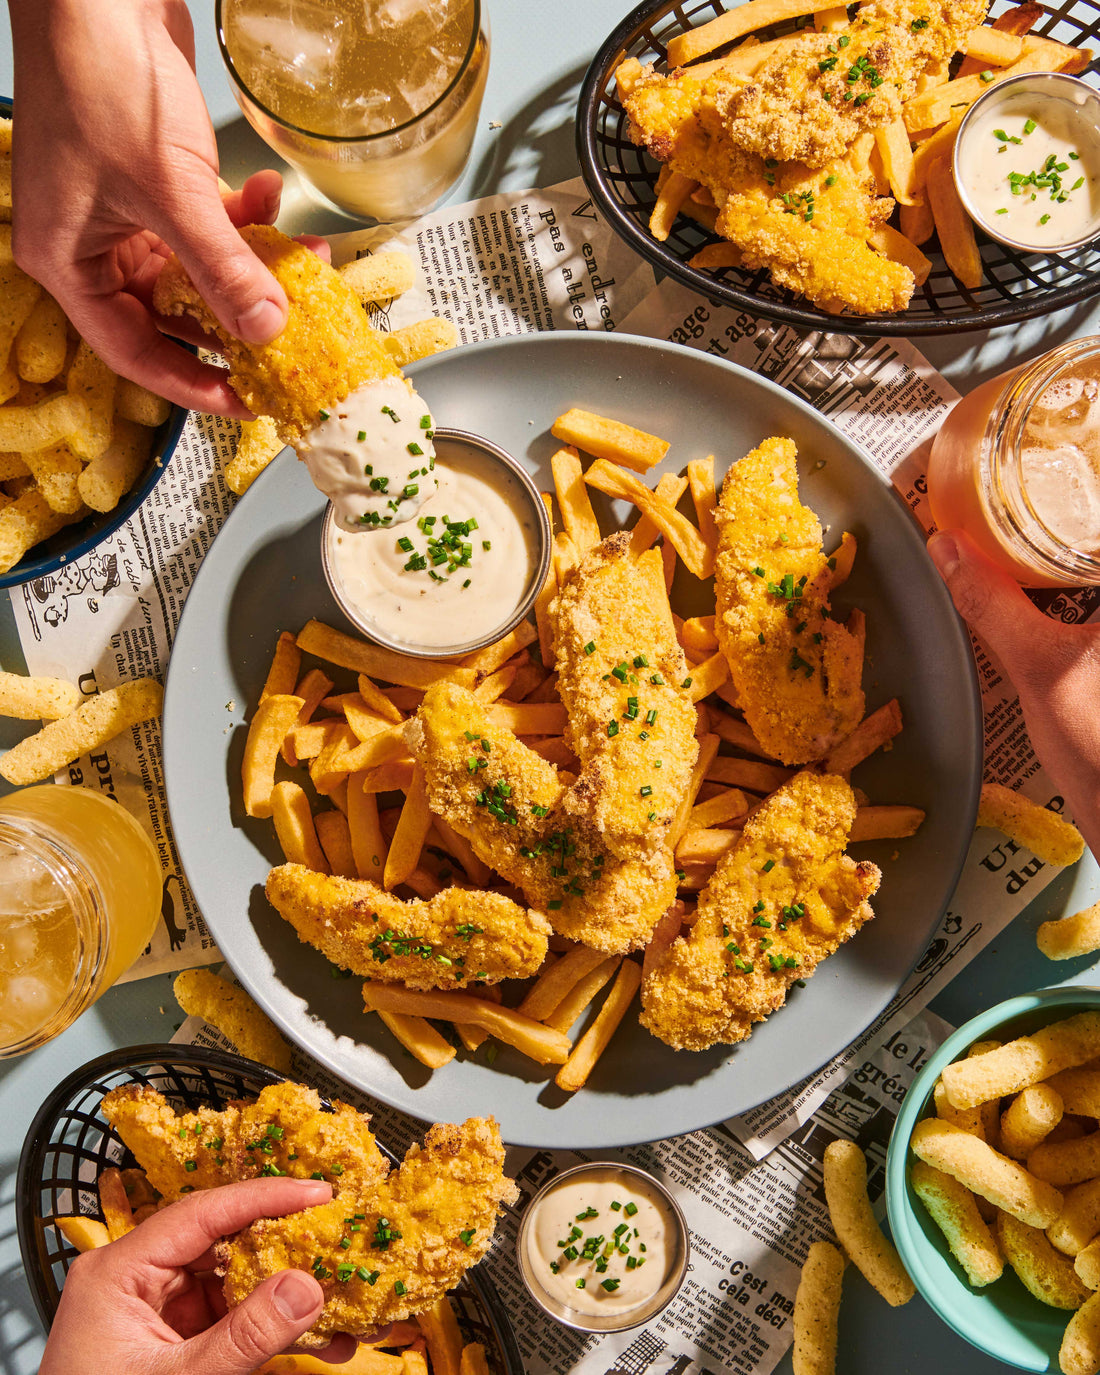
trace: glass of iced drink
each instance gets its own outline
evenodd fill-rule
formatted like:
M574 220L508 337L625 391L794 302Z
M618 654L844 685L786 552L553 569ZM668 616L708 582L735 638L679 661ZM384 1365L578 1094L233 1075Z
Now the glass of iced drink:
M217 0L216 17L219 41L237 101L252 127L327 200L352 215L389 222L419 215L438 203L459 177L469 155L488 71L489 31L483 0Z
M1100 336L1091 336L1062 345L1031 364L987 382L956 404L934 440L928 467L928 493L933 517L939 529L962 528L994 560L1026 586L1075 586L1100 583Z
M160 912L161 874L156 851L136 820L116 803L85 789L47 784L20 791L0 801L0 1058L20 1054L39 1046L68 1027L129 967L149 942Z

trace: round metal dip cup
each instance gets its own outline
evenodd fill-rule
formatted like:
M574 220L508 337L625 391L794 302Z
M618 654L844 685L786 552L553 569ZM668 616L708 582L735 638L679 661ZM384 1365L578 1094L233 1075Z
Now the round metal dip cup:
M519 484L523 499L527 502L536 534L537 556L532 565L522 597L509 617L480 637L464 642L427 645L400 640L382 630L346 597L335 568L331 545L336 534L348 533L336 525L332 503L327 506L321 528L321 559L325 578L331 594L347 618L364 636L389 649L409 656L434 659L460 657L498 642L530 614L549 570L552 548L552 530L548 512L532 477L518 460L502 448L480 435L460 429L436 428L433 434L437 461L445 460L447 446L453 444L474 448L506 468ZM352 538L367 540L400 533L400 525L354 534Z
M1100 92L1080 79L1060 73L1040 72L1022 74L997 83L975 101L960 122L952 157L952 174L958 194L965 210L978 227L992 239L1017 251L1054 255L1084 247L1100 235L1100 211L1096 215L1085 235L1055 243L1042 245L1012 238L999 228L993 216L986 215L975 203L963 173L967 140L972 141L981 118L1007 103L1028 95L1056 100L1076 110L1084 124L1093 130L1093 138L1100 161Z
M520 1224L516 1246L519 1269L529 1294L542 1311L566 1327L587 1333L604 1333L625 1331L649 1322L668 1306L679 1290L686 1276L690 1254L690 1233L681 1209L666 1186L650 1173L632 1166L615 1162L593 1161L559 1173L538 1191L527 1206ZM670 1246L671 1260L666 1278L653 1296L631 1309L604 1317L580 1312L561 1303L544 1289L532 1269L527 1247L528 1237L537 1207L550 1191L574 1175L597 1172L602 1169L617 1175L635 1176L658 1195L667 1208L674 1233Z

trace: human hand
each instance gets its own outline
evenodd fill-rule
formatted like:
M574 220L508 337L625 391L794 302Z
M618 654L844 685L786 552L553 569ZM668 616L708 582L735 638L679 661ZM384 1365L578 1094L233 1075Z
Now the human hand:
M937 533L928 542L928 552L947 585L958 612L999 659L1017 689L1028 733L1037 755L1065 799L1068 810L1095 856L1100 857L1100 717L1095 704L1100 698L1100 625L1069 625L1054 621L1037 609L1012 578L992 563L963 532L950 530Z
M90 1367L120 1375L245 1375L294 1343L317 1319L323 1306L323 1290L313 1277L300 1270L287 1270L268 1278L226 1316L219 1283L213 1276L210 1249L216 1240L235 1233L259 1218L279 1216L328 1202L333 1192L326 1182L265 1177L195 1193L148 1218L120 1240L80 1256L70 1268L38 1375L67 1375ZM339 1336L323 1354L325 1361L341 1362L352 1356L354 1341Z
M202 362L161 333L151 309L152 286L165 259L173 249L226 330L251 343L268 342L286 323L286 297L280 285L238 235L235 225L275 221L282 183L276 172L259 173L222 202L214 134L194 72L194 45L190 15L185 0L49 0L10 0L15 57L13 244L16 261L57 299L80 334L112 369L188 408L245 418L250 414L229 387L222 370Z

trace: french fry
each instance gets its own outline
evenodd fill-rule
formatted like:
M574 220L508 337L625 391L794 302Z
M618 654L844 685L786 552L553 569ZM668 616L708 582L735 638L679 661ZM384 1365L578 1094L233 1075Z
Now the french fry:
M899 212L899 219L901 235L916 246L927 243L935 232L935 225L931 209L926 198L916 206L901 206ZM874 245L881 252L886 252L882 241Z
M684 833L701 787L708 772L715 762L720 741L717 735L707 733L697 737L699 753L693 769L690 784L681 800L676 816L669 830L669 841L674 847Z
M611 956L604 959L579 980L565 996L551 1014L545 1018L546 1025L564 1034L568 1034L573 1025L597 995L615 975L621 962L621 956Z
M690 701L699 702L712 693L729 678L729 665L724 655L719 651L702 662L693 666L689 675L687 690Z
M893 1246L886 1238L875 1220L868 1197L866 1181L867 1169L865 1155L854 1142L838 1139L829 1143L824 1154L824 1184L829 1213L833 1228L847 1255L873 1287L893 1306L905 1304L916 1291Z
M639 517L631 532L630 555L636 558L653 546L662 533L658 526L644 512ZM654 496L667 505L674 508L689 485L686 477L682 478L672 474L665 474L658 482L654 490Z
M1064 1375L1095 1375L1100 1368L1100 1295L1093 1293L1071 1317L1065 1331L1058 1355L1059 1366Z
M902 108L906 127L911 134L943 124L954 111L972 105L979 96L1004 80L1027 73L1049 70L1063 70L1077 62L1085 50L1073 50L1058 44L1047 45L1040 40L1030 38L1025 40L1023 57L1009 66L994 70L989 80L983 81L980 73L954 80L910 99Z
M887 839L907 838L915 834L923 822L926 815L921 809L905 805L878 804L858 807L849 835L850 843Z
M980 1214L973 1193L953 1177L918 1160L913 1165L910 1172L910 1181L914 1191L946 1239L950 1250L965 1272L969 1283L976 1287L983 1287L997 1280L1003 1272L1004 1263L992 1234Z
M352 773L369 770L403 757L407 757L409 752L402 727L390 724L363 741L358 741L345 750L336 752L331 761L332 770Z
M558 505L565 531L571 538L580 557L601 542L600 530L583 480L581 463L576 449L568 445L554 452L551 458L551 465Z
M689 817L689 830L685 833L685 837L694 830L721 826L723 823L742 818L747 814L754 802L739 789L730 788L694 806Z
M846 1258L840 1250L826 1241L816 1241L811 1244L801 1271L794 1305L792 1362L794 1375L834 1375L837 1349L839 1311Z
M634 57L627 57L620 63L615 72L617 98L622 103L630 94L644 73L644 69L640 61Z
M672 172L660 190L650 216L648 227L653 238L660 242L667 240L673 224L682 206L698 183L694 179L677 172Z
M82 693L76 685L56 677L35 677L0 671L0 716L24 720L53 720L66 716L83 701Z
M1021 36L1010 34L987 25L981 25L969 31L965 38L963 49L968 59L972 59L976 65L970 72L963 72L960 67L959 76L965 76L990 66L1006 67L1018 60L1023 55L1023 41Z
M643 473L664 459L670 443L622 422L579 409L573 408L557 418L551 426L551 433L561 441L605 461Z
M561 703L497 702L489 706L486 713L493 724L510 730L516 735L562 735L567 723L565 708Z
M875 131L876 146L880 155L890 191L899 205L915 205L917 194L914 169L914 161L908 133L903 120L899 117L886 123L878 125Z
M339 810L328 810L319 813L314 819L316 835L331 873L346 878L358 877L351 844L349 824L346 816Z
M496 671L517 654L535 642L538 637L537 630L531 622L523 621L510 632L495 643L471 654L462 661L464 670L487 675Z
M269 696L274 694L292 695L299 680L301 664L301 654L297 647L295 636L285 631L279 634L271 665L259 697L260 705Z
M433 817L432 824L439 833L444 848L458 861L470 882L477 888L487 888L491 881L491 871L487 865L477 857L469 841L464 837L459 835L446 821L439 817Z
M714 456L710 455L704 459L690 460L687 465L687 475L700 534L713 555L717 552L717 530L714 514L717 500L714 473Z
M902 716L899 702L894 698L863 719L851 734L831 751L823 760L827 772L847 774L860 763L899 734L902 728Z
M392 723L400 724L404 718L402 713L386 695L367 675L360 673L357 679L359 693L367 708Z
M81 1215L54 1217L53 1222L65 1239L81 1253L99 1248L108 1244L111 1238L105 1224L95 1219Z
M476 685L471 670L453 665L417 659L356 639L315 620L310 620L297 635L297 644L302 651L344 668L392 683L423 690L437 681L451 681L471 689Z
M793 776L793 771L774 765L754 760L745 760L722 756L714 759L706 774L707 780L743 789L747 791L768 794L774 791Z
M321 873L332 872L318 839L308 799L303 789L294 782L282 781L274 785L271 795L272 816L279 841L288 862L302 865Z
M1032 1295L1049 1306L1066 1310L1078 1310L1089 1296L1090 1291L1075 1272L1073 1262L1054 1248L1042 1230L1023 1223L1001 1211L996 1218L996 1237L1005 1259Z
M377 735L394 730L394 725L366 707L359 695L354 693L352 700L345 700L343 706L346 721L359 742L363 743ZM299 691L298 695L304 695Z
M253 1375L404 1375L405 1369L402 1356L383 1351L369 1345L359 1344L348 1361L337 1364L328 1363L319 1357L304 1353L285 1353L272 1357L255 1371Z
M343 281L363 304L377 304L404 293L416 283L416 272L412 259L405 253L394 251L367 254L337 268Z
M417 866L431 820L422 768L415 764L412 780L389 851L384 868L383 886L389 890L404 882Z
M571 539L563 530L554 535L553 556L552 561L554 569L556 583L559 588L571 577L577 566L578 560L577 551Z
M462 1340L454 1308L449 1298L445 1294L430 1307L417 1315L419 1324L426 1340L433 1375L460 1375L461 1368Z
M303 704L302 699L291 694L270 694L260 702L249 727L242 764L243 797L246 814L253 817L270 817L272 813L272 795L276 762L287 734L294 725Z
M911 1144L914 1153L928 1164L952 1176L972 1191L1030 1226L1045 1228L1055 1220L1062 1210L1062 1194L1048 1181L997 1152L983 1140L945 1121L925 1119L912 1131Z
M988 1052L945 1067L942 1078L952 1103L958 1107L968 1107L1009 1095L1062 1071L1084 1064L1100 1055L1100 1011L1077 1014L1049 1025Z
M742 266L743 254L734 244L725 242L707 243L688 259L688 265L703 270ZM691 218L712 221L706 226L713 231L718 213L712 210L708 214L705 207L690 207L690 201L683 209L683 213L689 214Z
M475 1342L467 1344L462 1348L460 1363L460 1375L490 1375L484 1345Z
M378 1009L378 1014L383 1022L400 1043L422 1064L432 1069L441 1068L455 1057L456 1050L429 1022L420 1016L397 1013Z
M358 877L378 882L384 872L388 849L380 824L376 793L365 791L363 773L350 775L348 795L348 823L353 857Z
M1036 934L1038 948L1048 959L1057 960L1076 958L1100 950L1100 902L1068 917L1044 922L1039 925Z
M609 993L595 1019L578 1042L555 1077L555 1085L564 1091L574 1092L583 1087L637 993L641 980L641 966L633 960L627 959L622 963Z
M1052 1245L1065 1255L1075 1256L1085 1249L1100 1232L1100 1179L1091 1179L1065 1190L1062 1213L1050 1227L1047 1233Z
M972 290L980 286L982 278L981 260L972 224L963 207L954 183L950 165L945 157L933 162L928 171L927 196L939 236L941 249L949 268L964 286Z
M546 1021L580 980L605 961L606 955L583 946L578 946L568 951L537 976L517 1009L523 1015L538 1021Z
M713 556L698 530L672 506L658 498L653 490L624 470L603 459L597 459L585 474L585 482L614 497L621 497L634 502L643 513L649 517L676 549L677 553L691 572L703 580L713 574Z
M668 44L668 69L684 66L711 51L757 30L783 21L835 8L835 0L750 0L744 4L738 5L708 23L695 27L673 37Z
M1084 852L1084 840L1077 828L1056 813L1034 802L1023 794L994 783L987 783L982 786L976 825L1000 830L1018 844L1030 850L1047 864L1063 866L1075 863Z
M425 992L409 990L396 985L384 985L368 982L362 990L367 1011L382 1010L480 1026L498 1039L514 1046L539 1064L564 1064L569 1056L569 1041L565 1036L511 1010L498 1006L487 1000L456 992Z
M155 680L146 678L125 683L86 699L69 714L44 726L41 730L19 742L0 759L0 776L18 786L41 781L130 728L160 714L164 691Z
M186 1015L199 1017L224 1035L241 1055L264 1064L282 1074L289 1074L292 1066L292 1049L280 1032L244 989L236 987L207 968L184 970L176 976L173 987L174 996Z
M119 1169L112 1167L108 1167L100 1172L97 1183L101 1209L110 1239L114 1242L134 1229L132 1209L124 1187Z
M474 691L474 696L481 702L488 704L495 702L509 690L518 672L518 667L514 662L483 678Z
M408 1347L401 1353L404 1367L404 1375L429 1375L428 1367L425 1353L426 1345L422 1336L418 1347Z
M362 771L364 792L375 794L394 791L406 791L412 782L413 762L411 758L398 760Z
M434 355L454 347L461 341L458 329L452 321L444 317L433 317L399 328L383 335L382 342L387 352L398 367L403 369L417 360Z
M551 558L544 582L535 602L535 615L541 663L548 669L554 665L554 631L551 607L557 595L558 585L555 559ZM543 500L547 502L547 494L543 493Z
M931 272L932 262L920 250L915 242L889 225L879 225L868 238L868 243L890 260L906 266L913 274L916 288L923 286ZM923 202L916 209L924 210Z

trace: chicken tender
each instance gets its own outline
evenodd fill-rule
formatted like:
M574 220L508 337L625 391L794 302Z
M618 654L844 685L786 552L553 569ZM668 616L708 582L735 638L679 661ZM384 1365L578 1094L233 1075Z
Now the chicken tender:
M331 962L358 975L385 982L399 982L412 989L456 989L476 981L489 984L535 974L546 955L550 925L543 915L528 911L501 894L448 887L427 901L404 901L372 883L325 875L296 864L285 864L271 870L266 885L267 898L305 942L315 947Z
M242 236L282 285L288 300L288 324L268 345L245 344L223 328L199 294L177 258L169 259L158 277L154 291L154 306L163 316L189 315L220 340L230 368L229 383L253 413L274 417L283 442L293 444L316 423L323 408L333 406L367 383L400 375L379 334L370 328L362 305L337 272L307 248L267 225L251 225L240 230Z
M795 443L787 438L772 438L729 468L716 511L719 538L715 572L717 635L749 727L769 755L791 766L818 759L853 730L864 715L864 697L860 684L862 657L859 641L847 628L829 618L830 569L823 548L819 518L799 501Z
M103 1099L104 1115L147 1173L151 1185L170 1202L184 1193L265 1175L285 1175L306 1179L319 1176L331 1183L337 1196L364 1191L385 1177L388 1166L369 1128L370 1119L344 1103L334 1103L332 1113L324 1111L318 1094L310 1088L288 1082L264 1087L255 1100L233 1102L221 1111L202 1107L196 1112L180 1113L154 1088L134 1084L112 1089Z
M504 1151L495 1121L472 1117L462 1125L435 1125L429 1130L423 1147L412 1145L400 1167L352 1195L346 1188L333 1202L285 1217L258 1221L218 1248L227 1304L235 1306L270 1275L290 1267L311 1271L321 1285L327 1299L321 1316L299 1344L321 1346L336 1333L367 1334L379 1326L410 1317L431 1306L487 1253L498 1214L519 1198L516 1187L503 1173Z
M738 842L722 859L699 900L696 924L653 962L642 983L642 1025L675 1049L703 1050L717 1043L733 1044L746 1038L757 1023L781 1006L792 983L810 976L821 961L854 935L873 915L868 900L878 888L881 873L871 862L853 862L844 852L857 806L850 786L840 777L801 772L771 795L749 819Z
M629 532L619 532L589 552L562 589L553 608L559 693L567 711L566 740L582 764L579 782L562 799L566 813L581 816L597 831L611 852L620 858L647 858L668 844L668 832L698 756L695 709L682 686L689 669L678 641L664 585L662 563L658 550L631 557Z
M675 896L676 880L671 854L663 847L644 859L620 860L610 852L601 833L588 822L582 809L568 811L564 802L569 788L582 786L525 746L508 730L493 723L476 696L455 684L440 683L428 688L418 714L404 728L411 749L424 770L429 807L469 840L478 857L521 890L532 907L547 914L554 931L607 953L623 953L644 945L656 921Z

